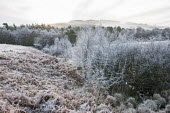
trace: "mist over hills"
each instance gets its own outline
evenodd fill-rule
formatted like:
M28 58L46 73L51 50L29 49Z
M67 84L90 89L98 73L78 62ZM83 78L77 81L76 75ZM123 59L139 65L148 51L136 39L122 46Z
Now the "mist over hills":
M161 28L159 29L164 28L166 27L164 26L160 26L152 25L144 24L129 22L124 22L112 20L72 20L72 21L60 23L58 23L48 24L52 26L61 28L61 27L76 26L86 26L90 25L95 26L102 26L106 27L110 26L112 27L119 26L125 28L134 28L141 27L146 29Z

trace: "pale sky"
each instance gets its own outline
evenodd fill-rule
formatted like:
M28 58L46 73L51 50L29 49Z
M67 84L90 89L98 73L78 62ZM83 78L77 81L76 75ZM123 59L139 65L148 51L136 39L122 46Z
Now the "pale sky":
M19 24L43 23L47 24L50 23L67 22L71 20L90 20L88 19L95 20L114 20L124 22L132 22L152 25L169 26L170 26L170 0L0 0L0 23L2 26L2 23L6 22L10 24L14 23L18 25Z

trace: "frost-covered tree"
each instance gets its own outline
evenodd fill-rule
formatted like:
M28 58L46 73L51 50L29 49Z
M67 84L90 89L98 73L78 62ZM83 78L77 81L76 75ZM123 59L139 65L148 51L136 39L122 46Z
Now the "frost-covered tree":
M50 54L57 56L61 55L67 57L71 57L71 49L72 45L68 39L69 38L65 38L59 39L60 38L55 38L54 44L50 46L51 45L47 45L43 48L43 52L44 51Z

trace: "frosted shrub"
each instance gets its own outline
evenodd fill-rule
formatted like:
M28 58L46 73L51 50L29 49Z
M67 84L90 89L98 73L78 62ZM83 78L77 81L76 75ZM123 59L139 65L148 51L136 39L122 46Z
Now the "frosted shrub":
M137 109L137 113L153 113L155 112L151 110L146 107L140 107Z
M135 109L131 108L127 109L121 112L124 113L137 113Z
M110 105L115 106L117 105L117 101L115 97L111 96L108 95L105 101L105 103Z
M155 99L159 108L164 107L165 107L166 103L166 100L158 94L154 94L153 97L154 101Z
M153 100L149 100L149 99L145 101L141 104L139 104L138 109L143 108L147 108L147 109L155 111L158 110L158 107L155 101Z
M170 105L166 105L166 113L169 113L170 111Z
M106 113L110 112L110 107L108 107L108 106L104 104L100 104L99 107L98 105L95 111L95 112L100 113L106 112Z
M135 98L131 97L129 97L126 101L125 103L129 103L132 104L133 108L134 106L135 108L137 103Z
M124 96L123 95L119 93L115 93L114 96L119 103L123 102L124 100Z

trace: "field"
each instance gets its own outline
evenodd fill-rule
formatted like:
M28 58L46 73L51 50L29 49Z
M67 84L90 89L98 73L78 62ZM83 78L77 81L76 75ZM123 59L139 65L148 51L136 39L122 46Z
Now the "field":
M132 29L117 27L101 27L91 26L79 27L55 28L50 26L38 25L29 25L25 26L4 28L0 28L0 99L0 112L5 113L70 113L124 113L164 113L170 111L170 58L170 28L148 30L141 28L136 28Z

